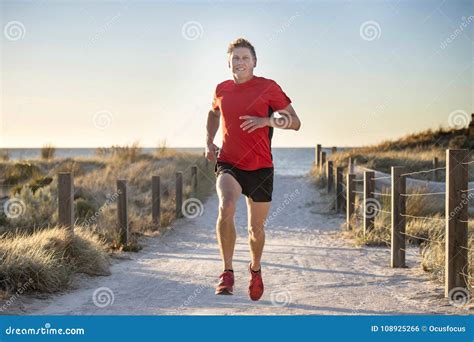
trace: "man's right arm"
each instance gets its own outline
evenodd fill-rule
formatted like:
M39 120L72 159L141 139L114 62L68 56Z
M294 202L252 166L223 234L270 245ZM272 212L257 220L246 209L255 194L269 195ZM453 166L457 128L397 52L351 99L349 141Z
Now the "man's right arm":
M208 114L207 124L206 128L207 132L206 137L206 158L210 160L215 160L216 156L216 146L214 143L214 139L220 124L220 109L211 109Z

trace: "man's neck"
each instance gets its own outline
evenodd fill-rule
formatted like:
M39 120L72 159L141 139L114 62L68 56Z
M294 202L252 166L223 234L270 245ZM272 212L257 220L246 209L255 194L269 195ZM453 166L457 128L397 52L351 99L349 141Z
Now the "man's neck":
M255 76L253 74L248 77L244 79L236 79L238 78L234 77L234 81L237 85L238 84L244 83L250 80Z

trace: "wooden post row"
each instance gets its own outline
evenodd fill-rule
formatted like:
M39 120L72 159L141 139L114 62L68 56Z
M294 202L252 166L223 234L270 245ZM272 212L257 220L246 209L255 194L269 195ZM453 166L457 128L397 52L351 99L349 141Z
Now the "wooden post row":
M467 248L468 238L468 208L469 204L468 191L468 171L469 151L466 149L446 150L446 198L445 215L446 219L445 244L445 296L448 297L452 289L459 287L468 289L468 281L464 274L467 274L468 262L468 252Z
M351 221L352 215L354 214L355 200L355 184L354 180L355 178L355 174L352 174L348 173L346 177L347 178L346 187L346 226L347 230L352 230Z
M337 167L336 170L336 211L339 212L342 210L343 206L343 201L344 197L343 190L343 167Z
M117 206L118 223L119 231L119 242L124 245L127 245L129 241L129 233L128 210L127 185L127 181L120 178L117 182L118 201Z
M183 216L182 213L183 193L183 173L181 172L176 172L176 202L176 217L179 218Z
M320 154L320 163L319 167L321 174L324 170L324 169L326 161L326 152L323 152L323 150Z
M71 173L66 172L62 172L58 174L58 224L68 229L72 234L74 231L74 199L73 178Z
M405 251L406 247L405 230L405 224L406 207L405 202L406 197L400 195L406 193L406 178L402 175L404 167L399 166L391 167L391 267L394 268L405 267Z
M374 219L377 214L376 210L379 208L376 204L374 196L375 186L375 179L374 181L375 173L372 171L364 171L364 183L363 181L364 186L363 193L364 191L363 207L364 211L363 218L363 222L364 236L374 228Z
M326 169L327 187L327 192L330 193L331 193L334 187L334 176L333 161L327 161L326 165Z
M320 158L321 148L321 144L317 144L315 152L315 162L316 166L320 166Z
M161 193L160 176L152 176L152 220L153 224L157 227L160 227L161 215Z

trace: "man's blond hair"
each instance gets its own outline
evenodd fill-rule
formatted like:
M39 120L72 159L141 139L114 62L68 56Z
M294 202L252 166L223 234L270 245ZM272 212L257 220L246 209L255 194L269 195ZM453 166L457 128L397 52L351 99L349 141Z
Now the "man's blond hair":
M229 55L233 52L234 48L238 48L240 47L247 48L250 50L253 57L256 62L257 59L255 49L253 45L247 40L244 38L237 38L229 44L227 52Z

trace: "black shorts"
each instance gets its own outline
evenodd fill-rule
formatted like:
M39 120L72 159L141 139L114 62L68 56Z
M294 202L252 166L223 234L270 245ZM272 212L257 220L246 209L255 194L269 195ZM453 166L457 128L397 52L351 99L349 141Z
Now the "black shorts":
M242 188L242 193L246 196L251 198L255 202L268 202L272 201L273 184L274 168L263 168L251 171L242 170L230 164L222 162L217 162L215 166L215 173L216 177L223 173L229 173L235 178Z

